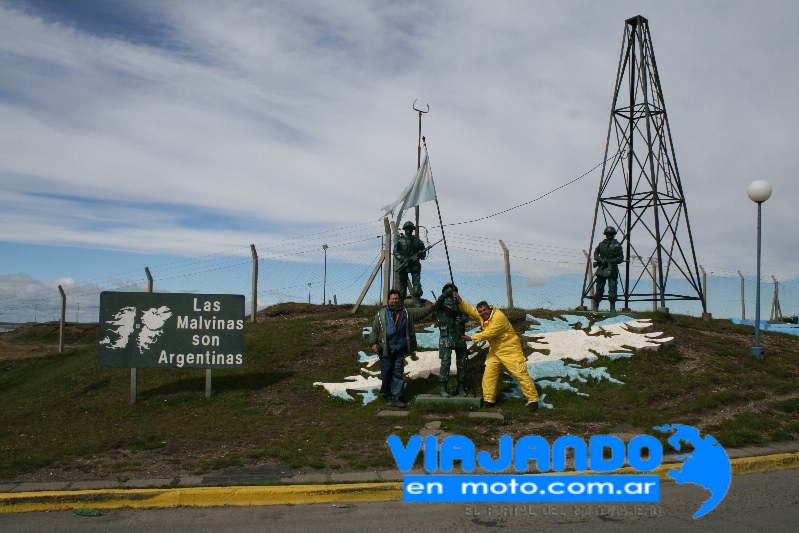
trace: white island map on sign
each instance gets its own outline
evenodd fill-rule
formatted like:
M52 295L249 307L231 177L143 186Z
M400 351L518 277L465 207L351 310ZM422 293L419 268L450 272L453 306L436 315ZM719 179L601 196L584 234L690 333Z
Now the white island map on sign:
M550 388L570 391L581 396L589 396L578 389L579 383L586 383L588 378L620 384L624 383L609 374L606 367L589 366L585 364L601 357L612 359L623 357L632 357L631 349L657 348L661 344L671 341L673 337L665 337L659 332L644 332L652 327L651 320L636 319L626 315L619 315L592 323L585 316L564 314L552 320L542 319L527 315L526 319L532 323L530 327L523 335L534 352L528 356L528 369L538 385L545 389ZM315 382L314 386L321 386L332 395L350 400L360 399L364 405L377 399L381 383L378 355L359 352L359 361L362 365L358 375L344 377L342 381L329 383ZM413 356L406 357L405 373L407 380L422 379L439 374L438 329L430 326L425 332L416 334L419 351ZM514 388L506 396L521 396L517 385L508 377ZM555 406L546 402L546 393L540 399L540 407L551 408ZM455 361L453 356L451 374L455 374ZM369 328L364 328L364 335L368 334Z
M137 308L133 306L122 307L110 320L105 321L109 335L100 340L100 344L111 350L117 350L126 348L133 338L141 355L151 347L163 333L163 329L166 322L172 315L171 309L166 306L155 308L150 308L143 310L137 320Z

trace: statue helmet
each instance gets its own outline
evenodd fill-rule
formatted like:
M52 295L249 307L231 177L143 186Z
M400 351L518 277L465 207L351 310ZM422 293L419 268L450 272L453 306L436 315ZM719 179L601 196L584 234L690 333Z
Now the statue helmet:
M457 286L453 283L446 283L442 288L442 295L446 296L450 296L454 291L458 291L458 290Z
M607 226L604 231L604 234L607 235L614 235L618 232L617 231L614 227L611 226Z
M414 223L410 221L406 221L404 225L403 226L403 230L406 230L411 229L411 230L415 229L415 227Z

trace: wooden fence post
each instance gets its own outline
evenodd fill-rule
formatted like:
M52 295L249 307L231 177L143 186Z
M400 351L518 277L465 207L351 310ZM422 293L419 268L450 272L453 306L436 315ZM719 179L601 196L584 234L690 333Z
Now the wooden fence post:
M138 381L137 368L133 366L130 370L130 403L132 404L136 403L137 399L137 389ZM145 267L145 274L147 278L147 292L152 293L154 289L153 277L150 271L149 267Z
M388 293L391 287L392 273L391 262L392 252L391 254L393 232L395 228L394 223L389 221L388 217L383 217L385 234L384 239L384 246L379 258L362 291L355 303L351 311L352 314L356 313L365 296L378 273L381 267L383 268L382 293L382 298L383 304L387 304L388 300ZM334 303L337 297L334 294Z
M779 322L783 321L783 317L780 304L779 297L779 283L775 276L771 275L774 285L772 303L770 321L773 322Z
M703 266L701 265L699 266L702 276L702 284L704 289L704 293L705 305L707 308L708 304L708 295L709 293L707 285L707 275L705 270Z
M388 300L388 293L391 287L392 277L392 263L391 259L392 245L392 229L388 218L384 216L384 230L385 234L384 243L383 260L384 278L383 283L382 300L384 305L386 305Z
M746 320L745 305L745 298L744 300L745 293L744 280L744 276L740 270L736 270L740 279L740 293L741 315L741 320Z
M64 291L61 285L58 285L58 289L60 293L61 299L61 308L59 330L59 353L63 353L64 347L64 328L65 324L66 304L66 296Z
M708 292L707 278L707 274L703 266L701 264L699 267L701 271L703 280L702 282L704 295L703 295L705 306L705 311L702 315L702 318L708 320L713 317L709 310Z
M585 274L588 279L588 284L590 304L591 308L593 307L594 303L593 299L594 295L593 274L593 269L592 269L588 253L584 250L581 250L584 256L586 261L586 267ZM590 308L584 305L584 296L582 292L581 293L580 304L576 308L576 310L581 311L586 311Z
M650 260L651 271L652 285L653 294L652 303L652 311L654 314L657 310L657 259L653 257Z
M355 314L366 295L373 282L379 271L381 266L385 263L385 252L383 252L378 260L375 265L366 283L354 305L351 311L352 314Z
M513 307L512 286L510 268L509 255L509 251L503 240L499 239L499 244L503 252L505 275L508 309L512 309Z
M391 243L387 241L387 246L388 252L386 268L390 274L391 284L391 288L396 288L399 283L399 277L393 266L393 258L392 249L390 245ZM391 238L398 237L398 230L394 221L390 221L389 224ZM387 291L386 291L384 304L387 304L388 296Z
M589 295L593 301L595 294L595 289L593 277L594 273L591 263L590 256L586 250L582 250L583 253L586 260L586 270L588 274L589 282Z
M252 285L251 308L251 323L257 323L257 295L258 273L258 257L255 245L251 244L250 246L252 259Z

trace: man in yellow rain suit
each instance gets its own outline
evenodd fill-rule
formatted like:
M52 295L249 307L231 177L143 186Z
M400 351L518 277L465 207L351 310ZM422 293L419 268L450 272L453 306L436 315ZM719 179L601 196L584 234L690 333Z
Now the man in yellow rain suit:
M472 336L464 335L464 340L485 340L489 342L490 346L482 381L483 405L488 407L495 406L498 382L503 367L512 375L519 384L522 392L527 400L527 406L530 411L537 411L539 398L532 379L528 373L527 362L522 350L520 338L503 312L497 308L492 308L484 301L479 302L475 308L464 300L459 298L459 305L461 310L479 322L482 327L482 331ZM458 297L457 291L452 295Z

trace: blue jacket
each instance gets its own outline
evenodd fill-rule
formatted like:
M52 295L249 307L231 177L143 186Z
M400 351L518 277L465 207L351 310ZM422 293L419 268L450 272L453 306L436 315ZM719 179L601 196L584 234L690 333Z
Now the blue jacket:
M379 354L381 358L389 356L388 339L388 331L386 320L386 313L387 307L381 307L373 319L372 329L369 339L370 344L377 344L379 347ZM415 332L415 319L423 318L433 312L434 308L431 306L423 308L413 308L409 309L402 307L400 312L404 313L407 353L412 353L416 351L417 347Z

